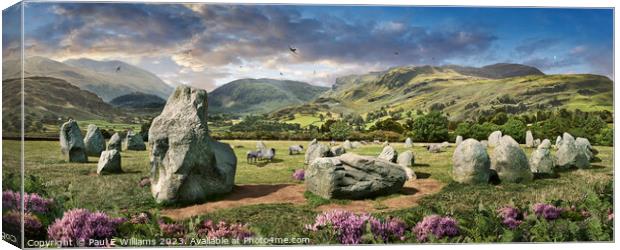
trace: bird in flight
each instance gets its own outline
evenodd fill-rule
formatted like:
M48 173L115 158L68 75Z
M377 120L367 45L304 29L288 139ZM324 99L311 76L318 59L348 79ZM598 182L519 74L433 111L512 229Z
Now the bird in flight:
M283 73L282 72L278 73L282 76L283 76Z
M393 53L395 54L393 55L399 55L399 52L397 51Z
M294 54L297 54L296 50L297 52L297 48L292 48L294 47L289 46L289 50Z
M117 65L116 72L118 72L122 69L120 68L122 67L118 66Z

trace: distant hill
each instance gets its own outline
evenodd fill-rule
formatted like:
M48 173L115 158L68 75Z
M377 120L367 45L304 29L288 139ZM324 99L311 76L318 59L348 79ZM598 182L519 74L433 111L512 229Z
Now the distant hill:
M25 114L33 121L39 121L46 120L51 121L60 119L65 120L69 117L80 120L110 120L122 116L120 112L109 104L93 93L81 89L61 79L46 77L26 77L24 80L24 104ZM19 117L21 98L21 83L20 79L8 79L3 80L2 91L3 118L6 119L11 116L15 117Z
M534 67L516 64L495 64L479 68L456 66L419 66L397 67L380 72L372 72L367 74L346 76L337 79L332 89L324 93L308 105L330 112L367 114L384 108L388 110L419 110L423 111L440 110L449 115L451 120L462 120L492 113L497 110L515 114L555 108L579 109L585 111L613 110L613 82L605 76L585 74L546 75ZM292 113L295 107L288 107L286 113Z
M30 57L25 59L24 68L24 75L27 77L33 76L46 77L51 77L64 80L80 88L94 93L106 101L122 95L139 92L156 95L163 98L167 98L173 89L152 73L135 66L119 61L99 61L88 59L84 59L68 60L64 62L60 62L42 57ZM3 65L3 80L8 79L20 77L20 64L13 60L7 60Z
M113 106L121 108L138 109L161 109L166 105L166 100L158 96L139 92L129 94L120 96L113 99L110 102Z
M209 93L208 103L209 103L209 113L228 113L247 114L252 113L257 114L270 112L293 105L297 105L309 102L327 90L329 88L316 86L303 82L283 80L265 79L240 79L221 86Z

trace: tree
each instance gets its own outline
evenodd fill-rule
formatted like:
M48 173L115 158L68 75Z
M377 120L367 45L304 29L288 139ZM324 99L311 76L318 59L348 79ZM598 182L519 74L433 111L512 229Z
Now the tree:
M430 112L430 113L419 117L414 120L410 126L412 130L412 136L415 141L432 142L439 142L448 140L448 119L444 115L439 112Z
M330 134L333 139L339 140L343 140L347 139L351 132L351 126L345 122L343 121L338 121L334 123L329 127Z
M371 128L371 130L376 130L391 131L395 132L400 133L402 134L405 130L405 128L398 122L394 119L393 118L389 118L381 121L376 122Z
M504 135L509 135L518 142L520 143L524 143L525 141L525 135L527 128L526 124L521 120L517 119L515 116L511 116L501 127L501 130Z
M323 122L325 118L325 116L321 113L320 112L319 117L320 121Z

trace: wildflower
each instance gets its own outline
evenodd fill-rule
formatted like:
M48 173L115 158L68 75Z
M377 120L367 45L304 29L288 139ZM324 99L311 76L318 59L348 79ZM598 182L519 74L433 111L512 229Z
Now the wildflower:
M53 202L51 199L47 199L42 197L35 193L24 193L25 212L41 213L40 214L48 212ZM2 196L3 205L3 209L8 210L10 209L21 210L21 205L22 203L21 198L21 194L18 192L9 191L3 191Z
M117 234L117 226L126 220L122 218L112 218L102 212L91 212L85 209L74 209L64 213L63 217L55 221L48 229L48 238L61 242L62 246L76 246L74 245L63 245L68 244L84 243L88 244L90 239L99 240L110 239Z
M162 221L160 221L159 224L160 229L163 235L167 237L178 238L182 238L185 234L186 231L184 226L180 224L174 223L165 223Z
M151 184L151 181L149 177L142 177L138 184L140 188L141 187L142 188Z
M223 221L216 224L211 220L205 220L198 226L197 230L197 234L202 237L206 237L210 239L226 238L229 239L231 238L241 240L251 237L254 234L248 229L246 224L239 223L229 224Z
M413 228L413 232L416 234L416 238L420 241L427 241L431 234L440 239L446 237L450 237L455 236L459 234L458 224L456 220L450 217L442 217L438 215L431 215L427 216Z
M386 243L392 238L396 238L400 240L405 240L405 235L404 237L406 225L401 219L395 218L390 217L382 222L380 220L371 217L369 220L371 227L371 231L376 238L380 238Z
M26 236L33 235L39 235L43 227L41 221L33 214L28 212L24 214L24 232ZM11 227L16 229L21 227L21 213L14 210L12 210L5 213L2 217L2 221L5 226Z
M538 203L533 206L533 208L534 212L537 216L542 217L547 220L553 220L559 218L560 214L562 211L562 209L549 204Z
M511 207L506 206L497 210L497 211L499 215L502 219L502 224L506 226L511 229L516 229L523 221L519 219L522 218L517 208Z
M295 170L292 176L295 180L298 180L303 181L305 178L305 173L304 169L297 169L299 170Z
M318 231L328 226L332 227L341 244L359 244L363 235L364 227L371 216L367 214L357 215L348 211L334 210L335 211L324 212L318 215L317 216L313 225L306 225L306 229L313 231Z

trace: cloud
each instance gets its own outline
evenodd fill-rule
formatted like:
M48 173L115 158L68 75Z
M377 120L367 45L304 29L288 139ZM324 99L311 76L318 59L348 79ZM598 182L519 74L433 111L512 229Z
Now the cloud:
M535 38L533 39L528 39L524 41L519 45L515 47L515 51L521 56L527 56L533 54L534 52L544 50L555 45L559 43L559 40L554 38Z

